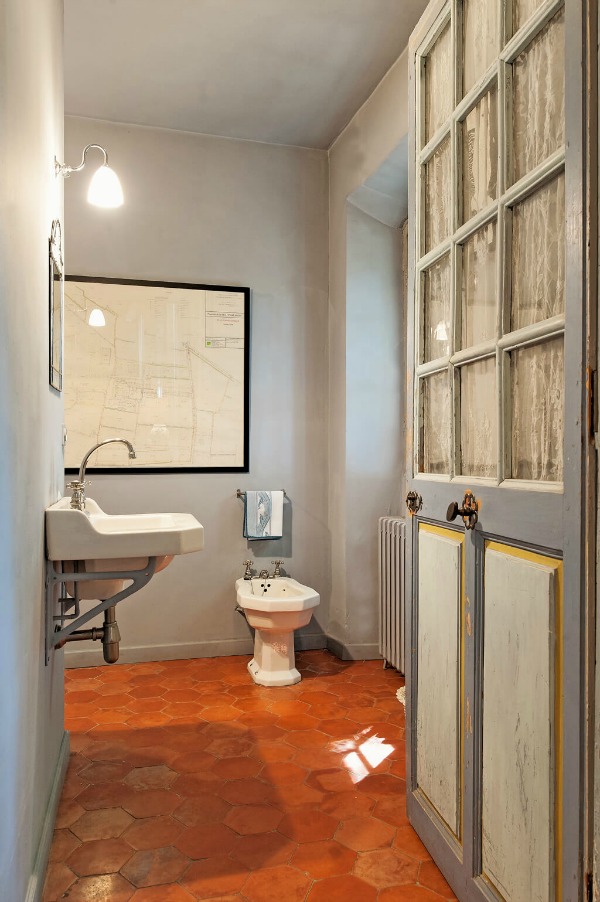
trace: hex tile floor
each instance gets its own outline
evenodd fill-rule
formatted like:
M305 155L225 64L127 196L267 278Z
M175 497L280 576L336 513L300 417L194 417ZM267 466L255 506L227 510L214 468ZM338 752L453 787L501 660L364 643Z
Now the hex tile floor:
M436 902L456 899L407 821L405 812L404 711L395 694L403 679L377 662L342 662L323 650L297 654L302 681L294 687L267 689L254 685L246 669L246 656L98 667L66 671L66 728L71 731L71 758L58 815L44 891L43 902L186 902L209 899L224 902Z

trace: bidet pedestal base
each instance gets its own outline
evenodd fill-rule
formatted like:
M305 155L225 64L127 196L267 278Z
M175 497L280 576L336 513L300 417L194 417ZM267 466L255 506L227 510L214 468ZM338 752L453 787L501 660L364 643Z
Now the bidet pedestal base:
M253 679L257 684L265 686L285 686L295 684L301 680L301 675L295 667L294 638L294 631L284 632L255 629L254 656L248 665L248 669Z

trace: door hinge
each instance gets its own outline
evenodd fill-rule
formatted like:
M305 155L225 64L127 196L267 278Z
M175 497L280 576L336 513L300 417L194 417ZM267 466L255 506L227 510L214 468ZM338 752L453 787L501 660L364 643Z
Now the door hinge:
M585 878L586 902L593 902L593 873L587 873Z

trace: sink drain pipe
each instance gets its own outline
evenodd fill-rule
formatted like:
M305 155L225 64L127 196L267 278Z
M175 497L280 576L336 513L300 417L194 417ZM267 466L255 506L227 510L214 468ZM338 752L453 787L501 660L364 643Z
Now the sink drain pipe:
M119 657L119 644L121 637L118 625L116 619L115 606L111 606L104 610L104 625L100 628L95 627L88 629L76 630L66 637L57 647L63 647L67 642L74 641L94 641L101 640L103 647L103 656L106 663L115 663Z

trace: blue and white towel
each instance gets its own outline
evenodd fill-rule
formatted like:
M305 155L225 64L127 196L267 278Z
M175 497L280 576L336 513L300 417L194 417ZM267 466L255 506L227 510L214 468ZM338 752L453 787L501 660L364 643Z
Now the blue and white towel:
M283 533L283 514L284 492L280 490L269 491L265 490L246 491L245 500L244 529L244 536L250 540L281 538Z

